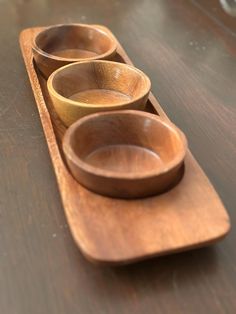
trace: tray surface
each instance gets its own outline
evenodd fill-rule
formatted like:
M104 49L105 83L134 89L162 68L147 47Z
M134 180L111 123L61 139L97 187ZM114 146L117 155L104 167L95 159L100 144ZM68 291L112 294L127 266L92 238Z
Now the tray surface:
M190 152L188 151L185 161L185 170L184 177L173 189L159 196L136 200L128 200L114 199L98 195L85 189L75 181L66 167L61 150L61 139L65 131L64 127L54 111L47 91L45 79L41 76L34 65L31 47L32 39L42 28L31 28L23 31L20 35L20 43L25 63L38 108L46 139L54 168L66 216L74 239L85 256L92 261L99 263L116 264L121 264L135 261L153 256L162 255L197 247L204 246L217 241L226 235L230 228L229 218L222 203L208 179ZM147 105L147 110L168 119L154 96L151 93ZM132 63L119 43L115 61Z

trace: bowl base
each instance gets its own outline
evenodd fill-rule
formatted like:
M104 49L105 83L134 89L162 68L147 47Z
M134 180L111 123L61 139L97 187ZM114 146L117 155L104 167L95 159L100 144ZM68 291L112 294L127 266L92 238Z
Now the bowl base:
M122 173L139 173L145 171L150 171L157 170L163 167L163 162L158 154L144 147L132 145L126 145L111 145L102 147L94 151L87 156L85 160L87 164L88 163L93 166L98 167L101 169L106 170Z
M99 55L96 52L84 49L81 49L77 48L75 49L64 49L52 52L53 55L56 56L64 58L68 58L79 59L89 58L94 57Z
M89 89L87 90L78 92L69 97L72 100L85 103L96 105L109 104L107 105L113 104L117 104L121 103L125 101L130 101L131 97L123 93L114 90L102 89Z

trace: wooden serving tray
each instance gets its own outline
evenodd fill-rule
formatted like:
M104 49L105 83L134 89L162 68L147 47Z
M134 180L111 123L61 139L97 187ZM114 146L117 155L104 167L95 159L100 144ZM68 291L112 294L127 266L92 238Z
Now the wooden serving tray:
M125 200L108 198L91 192L80 185L71 175L65 163L61 148L61 140L65 129L54 111L48 95L45 80L38 72L34 64L31 47L33 37L44 28L30 28L23 31L20 35L20 44L24 60L38 108L49 150L56 175L61 196L69 226L75 241L87 258L95 262L113 264L121 264L136 261L153 256L168 254L210 244L220 239L227 234L230 228L229 218L225 209L213 187L200 167L188 150L185 162L185 172L184 176L178 185L169 191L159 196L134 200ZM147 105L147 110L168 119L155 97L151 93ZM132 63L119 43L115 60L121 62Z

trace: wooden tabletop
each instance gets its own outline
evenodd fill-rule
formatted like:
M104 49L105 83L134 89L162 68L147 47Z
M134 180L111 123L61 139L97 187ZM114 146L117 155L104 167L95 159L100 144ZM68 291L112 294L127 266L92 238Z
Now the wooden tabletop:
M128 313L143 314L236 313L236 236L234 226L236 218L236 105L236 23L234 19L224 14L216 0L177 0L134 0L76 0L62 0L0 1L1 23L0 40L1 44L0 109L0 169L1 177L0 200L0 314L117 314ZM232 226L231 232L225 240L211 247L165 257L158 258L136 264L117 268L96 266L86 261L73 242L66 222L39 117L18 44L18 35L23 28L47 25L65 22L99 23L108 26L124 46L135 65L151 77L152 90L168 115L187 135L191 150L217 190L230 215Z

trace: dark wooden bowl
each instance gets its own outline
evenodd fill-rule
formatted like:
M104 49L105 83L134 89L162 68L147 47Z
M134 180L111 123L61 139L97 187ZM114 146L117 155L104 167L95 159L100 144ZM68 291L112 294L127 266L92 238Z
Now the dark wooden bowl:
M67 130L63 140L63 148L68 165L74 177L83 185L96 193L112 197L121 198L134 198L150 196L166 191L177 180L180 175L187 147L187 142L183 133L176 127L172 124L152 114L133 110L125 110L123 111L107 112L90 115L77 121Z
M143 110L145 106L151 86L149 78L141 71L132 66L125 64L116 62L100 60L85 61L68 65L61 68L52 73L47 82L48 90L55 109L58 115L64 124L68 126L80 118L89 114L98 112L125 109L134 109Z
M117 46L115 38L101 29L91 25L81 24L63 24L61 25L55 25L47 28L40 32L34 39L32 48L35 61L40 70L46 78L55 70L67 64L83 60L110 59L115 54Z

